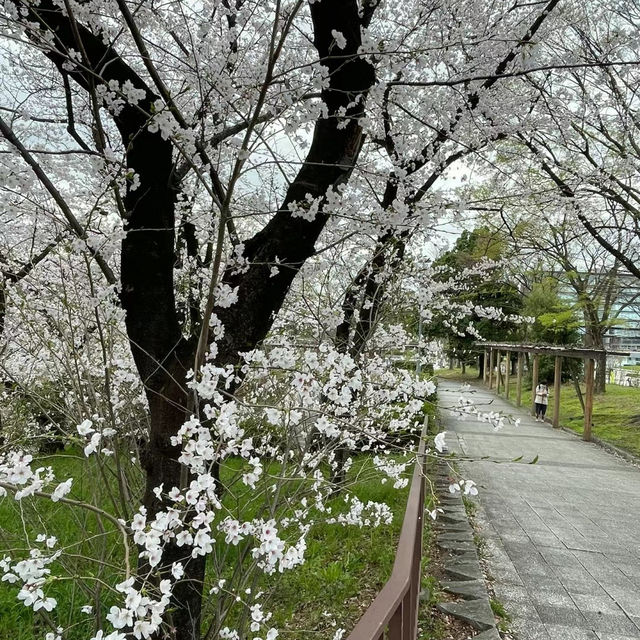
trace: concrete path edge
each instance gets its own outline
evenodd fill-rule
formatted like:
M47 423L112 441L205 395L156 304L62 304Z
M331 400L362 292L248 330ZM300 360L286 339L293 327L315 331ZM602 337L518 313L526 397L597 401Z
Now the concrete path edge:
M480 632L473 637L477 640L500 640L487 589L473 538L473 530L467 516L460 491L453 495L449 490L450 480L449 465L442 459L438 465L436 473L436 483L437 491L443 513L436 519L437 543L441 550L444 560L444 570L448 580L441 580L441 589L462 599L458 601L438 603L437 607L440 611L464 621Z

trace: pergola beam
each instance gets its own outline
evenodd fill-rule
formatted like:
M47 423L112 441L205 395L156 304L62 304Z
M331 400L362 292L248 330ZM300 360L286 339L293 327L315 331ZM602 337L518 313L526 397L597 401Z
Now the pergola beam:
M584 359L601 357L602 355L611 356L629 356L631 352L615 351L609 351L602 349L596 349L570 346L530 344L524 344L504 342L483 342L479 341L474 343L474 346L478 348L488 348L503 351L507 351L546 355L551 356L558 356L580 358Z

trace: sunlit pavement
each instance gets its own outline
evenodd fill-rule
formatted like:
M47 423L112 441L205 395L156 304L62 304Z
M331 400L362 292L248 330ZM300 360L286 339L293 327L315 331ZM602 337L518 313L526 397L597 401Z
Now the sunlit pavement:
M479 491L477 521L486 540L487 561L497 597L511 616L514 635L521 640L627 640L640 638L640 469L591 444L547 424L536 423L526 410L520 410L480 386L464 393L484 411L500 411L521 419L520 426L508 425L496 432L490 424L469 416L461 420L445 409L459 402L461 383L441 380L439 384L440 404L448 449L469 459L460 465L462 474L477 483ZM510 461L523 455L521 463ZM537 464L526 464L537 456Z

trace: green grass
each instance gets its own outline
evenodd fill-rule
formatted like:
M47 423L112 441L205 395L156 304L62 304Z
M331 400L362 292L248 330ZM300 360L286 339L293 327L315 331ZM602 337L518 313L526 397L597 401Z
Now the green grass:
M336 628L344 628L349 632L389 578L393 565L409 489L394 490L390 482L380 483L380 475L376 473L354 487L353 493L363 502L372 501L387 503L393 513L393 524L374 529L331 525L317 525L311 532L307 554L308 560L296 571L285 574L272 593L274 625L294 634L291 638L315 637L324 639L333 637ZM430 560L429 550L432 536L430 520L426 518L424 530L423 575L427 584L431 579L427 572ZM350 474L359 475L362 465L368 464L369 456L360 456ZM433 419L437 411L435 402L426 402L424 409ZM429 640L437 640L445 636L436 627L430 630ZM336 506L343 498L337 497L332 506ZM414 473L411 465L406 474Z
M490 605L495 617L497 618L497 624L498 630L502 633L509 633L509 623L511 622L511 618L500 601L495 598L490 598Z
M470 366L466 368L464 375L462 373L460 368L448 369L449 368L435 370L435 375L440 378L454 380L463 380L467 381L478 380L478 367Z
M351 480L357 476L364 478L350 488L351 493L364 501L387 502L394 515L392 524L376 528L321 524L314 525L307 537L306 561L300 568L283 573L272 589L266 608L273 612L272 626L292 632L289 638L305 637L308 630L318 632L318 638L332 637L337 627L351 628L390 575L409 488L395 490L390 481L381 483L382 474L372 469L369 456L358 456L349 474ZM95 557L104 541L104 559L112 566L99 569L97 565L79 563L85 577L91 570L95 577L112 586L121 579L123 562L122 547L114 530L100 538L97 520L91 513L68 508L44 499L27 499L19 504L10 497L0 500L0 550L24 547L24 531L34 540L36 532L46 531L58 537L61 546L74 545L73 551L87 557ZM0 640L40 640L49 629L40 614L36 614L16 600L17 586L0 583ZM88 596L75 581L62 581L49 586L47 593L59 600L55 618L67 626L76 622L73 632L64 638L74 640L92 636L94 616L79 614L79 607L88 602ZM72 498L87 498L96 486L95 468L84 458L80 459L72 451L48 459L60 478L76 476ZM100 594L103 618L114 598L106 588ZM339 496L331 500L334 513L344 509L343 498ZM274 581L259 581L257 587L261 589ZM101 503L107 504L106 488L101 495ZM234 509L242 498L235 494ZM55 565L52 574L64 574ZM247 507L246 515L254 509L252 505ZM233 561L235 547L228 558ZM238 471L231 468L226 473Z
M470 518L475 517L477 510L477 503L473 500L467 496L463 495L462 499L466 514Z
M7 553L15 558L20 556L19 550L24 548L26 532L33 547L43 548L35 540L37 533L53 534L59 539L56 549L63 548L70 559L66 561L72 573L82 565L88 582L98 586L103 581L114 585L113 576L117 575L124 562L120 536L115 526L106 520L102 521L105 536L101 534L100 524L93 513L80 509L72 509L62 504L39 498L27 498L17 503L11 495L0 500L0 558ZM72 493L68 497L82 501L97 495L99 504L108 512L114 512L109 503L110 479L102 480L93 459L86 460L81 453L71 449L56 455L42 457L38 461L42 466L51 465L58 479L74 478ZM17 585L0 582L0 639L29 640L42 638L52 628L47 626L41 614L35 614L16 599ZM95 604L81 586L72 580L55 580L46 590L47 595L57 598L56 619L65 626L75 625L70 638L86 638L93 634L92 616L78 613L80 606L88 603ZM106 613L113 602L110 589L97 591L98 601L105 608L102 613ZM88 566L84 563L74 564L73 557L99 557L105 565ZM54 569L53 574L65 575Z
M303 635L305 631L317 632L319 638L331 637L336 628L351 629L368 604L380 590L391 573L404 511L408 489L396 490L389 483L381 484L379 477L361 483L354 492L364 502L370 500L388 503L394 515L393 524L374 529L324 524L315 526L310 535L307 553L308 560L298 569L284 575L272 594L273 625Z

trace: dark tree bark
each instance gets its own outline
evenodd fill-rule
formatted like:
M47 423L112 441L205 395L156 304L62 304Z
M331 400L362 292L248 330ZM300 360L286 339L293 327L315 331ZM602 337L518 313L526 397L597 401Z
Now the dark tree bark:
M600 394L606 391L607 372L606 355L599 355L596 361L596 371L594 381L594 393Z
M585 402L578 378L573 371L570 371L570 375L574 386L574 389L579 400L583 414L584 414L585 410ZM565 363L568 363L568 359L565 359Z
M361 39L357 2L323 1L314 3L310 6L315 30L314 41L323 64L330 69L331 86L323 91L323 99L331 115L346 106L359 95L363 98L358 106L352 106L347 112L347 126L339 130L340 120L334 117L319 120L316 125L311 146L304 164L289 188L284 201L277 213L261 231L245 243L245 257L253 264L245 274L235 274L230 269L224 276L224 281L232 287L238 287L239 300L231 309L216 308L215 313L229 329L219 346L219 361L236 363L238 352L252 348L264 338L272 323L272 316L280 307L295 276L306 259L313 255L315 243L327 220L327 214L321 209L312 222L291 215L289 208L294 202L303 202L307 193L317 198L348 180L364 141L358 119L364 112L364 100L375 79L373 67L356 55ZM342 31L348 44L335 58L329 53L333 40L332 29ZM270 266L276 262L276 257L283 266L275 277L270 277Z

